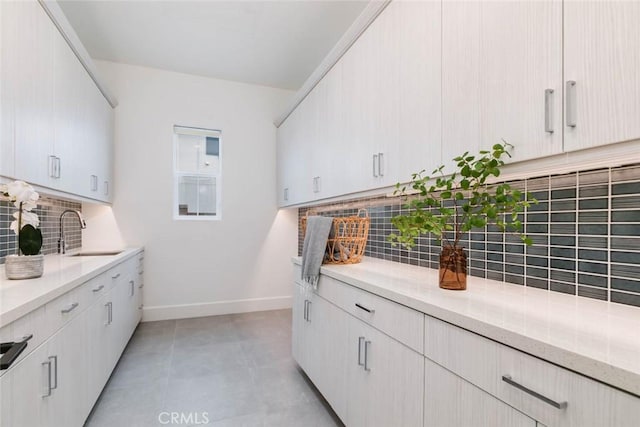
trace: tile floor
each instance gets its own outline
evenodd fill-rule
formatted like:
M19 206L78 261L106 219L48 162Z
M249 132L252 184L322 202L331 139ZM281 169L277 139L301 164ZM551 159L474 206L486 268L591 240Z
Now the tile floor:
M173 425L203 425L220 427L265 426L343 426L291 357L291 309L262 312L144 323L139 325L87 421L87 427L112 426L127 427ZM169 424L171 412L183 413L186 418L180 423Z

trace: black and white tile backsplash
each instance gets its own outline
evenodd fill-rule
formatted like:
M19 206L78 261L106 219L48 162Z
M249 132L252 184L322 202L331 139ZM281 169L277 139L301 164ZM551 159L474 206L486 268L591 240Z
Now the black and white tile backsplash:
M40 226L43 236L43 245L41 253L46 254L57 253L57 244L59 237L59 219L62 212L67 209L81 210L81 203L73 202L41 195L37 208L33 210L38 216L40 220ZM8 228L13 220L13 214L16 209L11 202L0 198L0 264L3 264L6 256L17 253L17 238L14 232ZM67 243L67 249L72 249L82 247L81 229L78 221L76 217L71 215L65 215L64 221L65 239Z
M483 230L475 230L467 235L461 243L468 249L470 275L581 296L632 305L640 306L640 165L635 165L528 179L509 183L532 194L540 202L530 207L522 217L526 232L533 240L533 246L526 247L517 236L500 232L495 226L489 225ZM389 221L393 216L406 212L399 198L378 197L315 207L321 215L340 216L355 215L359 208L366 208L371 218L371 226L366 252L367 256L437 269L441 245L432 235L418 238L418 245L410 251L397 247L393 248L386 238L395 229ZM299 210L299 218L303 217L308 209L303 208ZM299 231L299 253L302 237Z

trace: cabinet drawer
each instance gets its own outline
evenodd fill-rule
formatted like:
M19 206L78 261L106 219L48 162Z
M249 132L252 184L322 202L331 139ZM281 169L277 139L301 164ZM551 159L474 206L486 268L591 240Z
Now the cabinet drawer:
M322 275L318 285L318 291L319 295L341 308L350 314L401 342L423 355L424 315L417 311L389 300L346 284L330 277Z
M0 329L0 342L13 342L20 339L25 336L32 335L32 339L28 340L27 346L16 360L12 364L9 368L9 370L46 340L48 336L48 330L46 322L44 307L40 307ZM1 370L0 375L3 375L7 370Z
M45 310L46 324L48 331L48 335L52 335L56 331L88 307L90 290L86 283L75 288L50 302L45 305Z
M428 358L546 426L635 426L640 418L640 398L636 397L540 359L426 315L425 320L425 354Z

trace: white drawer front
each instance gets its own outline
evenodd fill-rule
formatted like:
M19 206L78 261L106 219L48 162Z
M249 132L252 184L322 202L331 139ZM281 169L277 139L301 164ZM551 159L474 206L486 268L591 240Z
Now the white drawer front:
M90 291L86 283L64 294L45 305L45 309L46 325L48 329L48 335L51 335L81 312L87 308L90 300L89 295Z
M497 397L548 426L596 427L603 426L638 426L640 421L640 399L588 378L529 355L499 344Z
M368 324L383 332L423 355L423 347L424 315L417 311L383 298L323 275L320 280L318 287L319 295Z
M28 340L27 346L16 360L12 364L9 368L9 370L48 338L48 330L46 322L44 307L41 307L5 326L0 329L0 342L13 342L31 334L32 338ZM2 370L0 375L4 374L8 370Z
M637 426L640 418L640 398L628 394L540 359L426 315L425 322L425 356L530 417L549 427L556 426L584 427L617 426Z

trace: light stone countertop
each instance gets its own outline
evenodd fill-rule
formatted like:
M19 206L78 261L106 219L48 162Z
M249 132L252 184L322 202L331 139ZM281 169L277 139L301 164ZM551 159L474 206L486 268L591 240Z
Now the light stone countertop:
M320 273L396 302L499 342L631 393L640 396L640 308L469 276L466 291L449 291L438 288L438 270L365 257L359 265L323 265ZM293 257L293 263L301 264L301 257Z
M117 255L103 256L71 256L74 252L64 255L46 255L44 263L44 273L42 277L34 279L18 280L7 280L5 274L4 265L0 265L0 327L7 325L50 301L108 270L112 267L142 251L144 248L127 248Z

